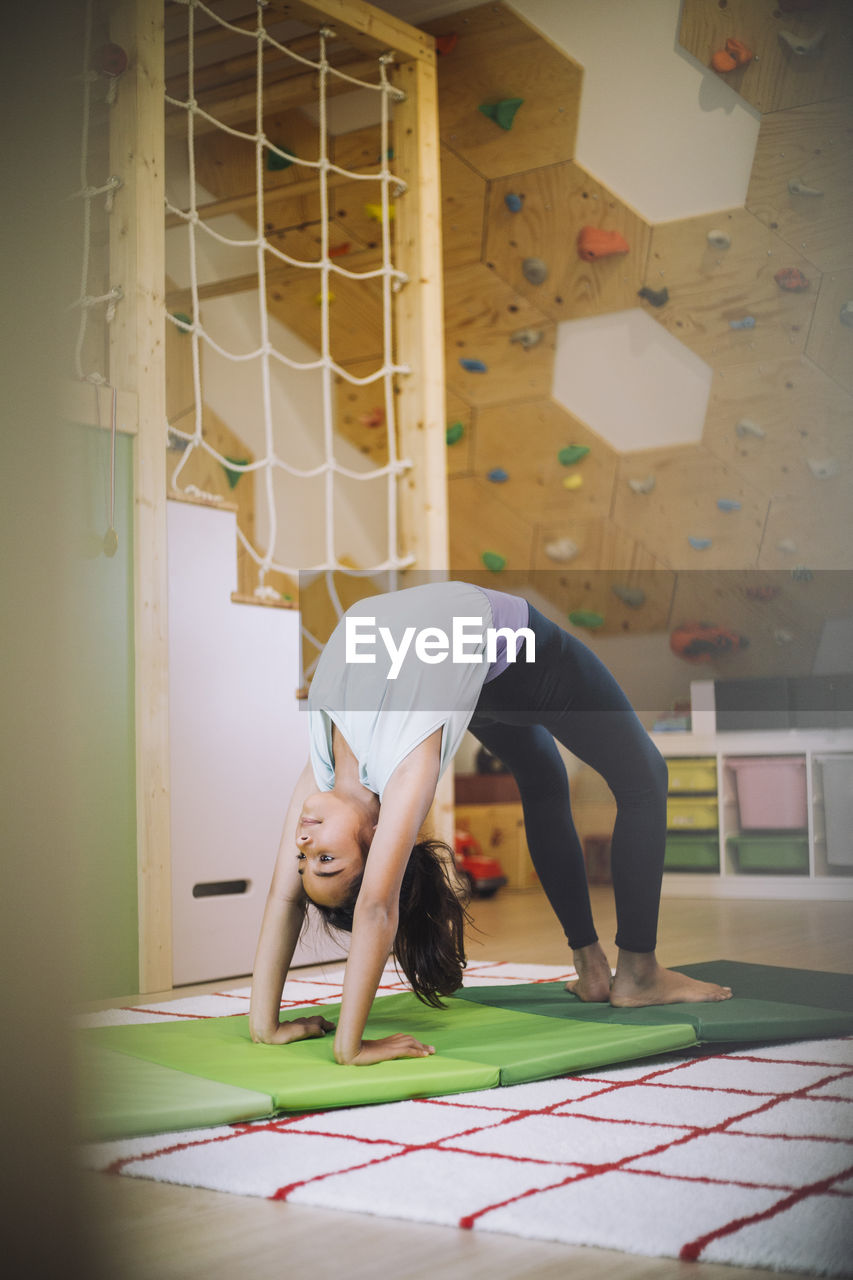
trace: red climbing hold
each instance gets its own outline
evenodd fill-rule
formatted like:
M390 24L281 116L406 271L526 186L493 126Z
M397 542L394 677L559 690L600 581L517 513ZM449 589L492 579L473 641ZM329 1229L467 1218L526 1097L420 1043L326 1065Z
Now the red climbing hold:
M455 31L451 33L437 36L435 41L438 54L443 55L449 55L453 51L457 44L458 40L458 35Z
M774 278L779 287L786 291L799 292L806 291L810 286L810 280L796 267L786 267L775 273Z
M122 47L114 43L107 43L99 47L94 56L93 63L94 70L101 74L111 78L120 76L128 67L128 55Z
M753 52L741 41L733 37L726 39L725 49L715 52L711 60L711 65L714 70L720 73L726 73L747 65L753 58Z
M748 638L732 630L706 622L690 622L675 628L670 637L670 648L678 656L692 662L708 663L749 646Z
M336 246L329 246L328 253L329 258L344 256L350 252L352 247L351 242L345 242Z
M630 250L630 246L623 236L616 230L606 230L592 226L586 226L581 229L578 238L578 254L583 260L592 262L612 255L627 254Z

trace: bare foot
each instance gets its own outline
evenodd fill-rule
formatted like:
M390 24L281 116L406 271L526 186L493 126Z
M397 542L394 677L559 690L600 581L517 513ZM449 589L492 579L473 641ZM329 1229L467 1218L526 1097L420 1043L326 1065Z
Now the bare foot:
M566 990L573 994L583 1001L602 1003L607 1002L610 996L612 978L610 966L601 946L597 942L587 947L572 952L579 979L566 985Z
M639 1007L681 1003L716 1002L727 1000L732 996L731 988L694 979L676 971L666 969L658 964L653 953L647 954L621 952L609 998L613 1007Z

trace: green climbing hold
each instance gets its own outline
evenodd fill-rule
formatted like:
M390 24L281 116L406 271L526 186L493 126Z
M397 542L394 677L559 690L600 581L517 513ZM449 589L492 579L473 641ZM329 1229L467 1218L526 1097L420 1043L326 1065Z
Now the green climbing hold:
M172 313L172 317L177 323L177 327L181 333L187 333L191 332L193 322L191 317L185 313L180 312Z
M589 446L575 445L571 445L560 450L557 456L560 464L567 467L575 464L589 454L590 450Z
M525 100L513 98L511 99L504 99L495 103L484 103L479 106L479 111L508 132L512 127L516 113Z
M282 146L272 150L272 143L266 154L266 166L268 171L282 171L292 166L294 162L294 158L291 152Z
M576 626L591 629L598 629L604 625L605 619L602 615L594 611L580 610L573 610L568 616L571 623Z
M446 428L446 441L447 445L452 445L458 442L462 437L464 433L464 426L461 422L457 421Z
M240 470L235 470L226 466L223 463L223 469L226 474L230 488L234 489L244 473ZM226 461L236 467L245 467L252 461L248 458L237 458L226 455Z
M486 568L493 572L500 572L506 567L506 558L495 552L487 551L482 553L481 559Z

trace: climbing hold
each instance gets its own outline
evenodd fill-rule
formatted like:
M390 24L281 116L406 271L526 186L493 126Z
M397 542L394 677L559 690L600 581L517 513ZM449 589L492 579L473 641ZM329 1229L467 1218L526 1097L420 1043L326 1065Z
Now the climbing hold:
M796 552L796 545L793 539L782 539L777 544L777 549L785 553L790 554Z
M125 50L117 44L110 42L99 47L94 56L92 65L94 70L100 74L110 78L115 78L124 73L128 65L128 56Z
M557 455L558 460L562 466L569 466L573 465L581 460L589 454L590 450L589 446L573 445L560 449Z
M524 350L528 350L540 343L544 337L544 330L538 329L526 328L514 332L509 339L511 343L521 345Z
M329 247L328 252L329 259L343 256L349 253L352 247L351 242L345 242L339 245Z
M540 285L547 279L548 273L548 268L546 263L541 258L531 257L525 259L522 264L522 271L525 277L531 284Z
M294 156L288 149L282 146L277 146L270 143L266 151L266 166L268 171L282 171L287 169L293 165L294 161Z
M179 332L183 333L187 333L191 332L193 323L191 317L185 313L180 312L172 313L172 318L176 321Z
M574 626L590 629L598 629L604 625L605 621L604 616L596 612L587 610L574 610L568 614L569 620Z
M578 554L580 549L576 543L566 536L545 544L544 549L547 556L554 561L562 563L568 562Z
M773 631L773 636L774 642L780 646L786 646L792 643L794 639L793 633L785 629L780 628Z
M458 442L462 437L464 433L464 426L461 422L457 421L446 428L446 445L452 445Z
M738 421L735 427L736 434L741 438L750 436L761 439L765 438L766 434L765 430L758 424L751 419L745 418Z
M742 505L740 501L732 499L719 498L717 502L718 509L725 512L731 512L740 510Z
M645 603L646 597L645 592L639 588L622 585L614 585L611 589L613 593L624 603L632 608L639 608Z
M515 213L520 212L523 206L524 197L516 193L507 193L504 198L505 204L509 211Z
M646 285L638 291L638 296L645 299L654 307L662 307L669 299L669 295L668 290L665 286L659 290L655 290Z
M361 425L370 428L376 428L385 424L385 410L381 407L376 407L367 413L360 416L359 421Z
M797 56L815 57L820 55L822 43L826 34L826 29L822 28L808 38L793 33L787 30L779 31L779 37Z
M563 482L563 487L568 490L576 490L583 486L583 476L577 473L575 473L564 478Z
M621 233L615 230L607 230L592 226L584 226L579 233L577 245L579 257L585 261L596 261L606 257L623 254L627 254L630 250L630 246Z
M656 481L654 475L651 474L643 479L629 479L628 483L633 492L640 494L648 494L654 489Z
M486 568L493 572L501 572L505 567L507 562L505 557L496 552L488 551L484 551L481 556L482 562Z
M786 291L797 292L806 291L810 286L810 281L797 267L789 267L781 269L775 273L774 278L779 287Z
M504 468L497 467L490 470L487 474L487 479L493 483L504 483L509 480L509 475Z
M809 468L816 479L824 480L835 476L840 473L840 464L835 458L828 458L826 459L808 459L808 464Z
M749 643L748 638L729 629L706 622L689 622L676 627L670 635L670 648L678 656L692 662L703 663L711 663L717 658L726 656L747 647Z
M315 305L322 306L324 299L325 299L329 305L335 302L335 294L329 290L325 294L321 291L315 295L314 299Z
M814 576L813 571L809 568L805 566L795 566L791 572L791 576L794 581L811 581Z
M455 31L444 35L440 35L435 38L436 50L438 54L445 56L449 55L455 48L458 42L458 35Z
M793 178L788 181L787 186L789 193L808 197L818 197L823 196L824 192L819 189L810 187L800 178Z
M382 205L378 203L367 203L364 207L364 213L370 219L381 223L383 220L383 214ZM388 206L389 221L393 221L395 217L395 206L393 203Z
M470 373L485 373L488 371L487 366L484 362L478 359L464 358L460 358L459 363L463 370Z
M763 603L769 602L778 597L780 593L780 589L778 586L769 584L762 584L746 587L745 592L748 599Z
M714 53L711 60L711 67L719 73L728 73L740 67L746 66L753 58L753 52L741 41L731 36L726 40L724 49Z
M234 489L244 473L243 470L237 470L233 468L243 468L249 465L251 460L248 458L237 458L226 455L226 462L232 464L231 468L222 464L229 484L230 489Z
M729 234L721 230L713 229L707 233L706 238L709 244L718 249L728 249L731 245L731 238Z
M688 536L689 545L695 550L706 550L710 548L712 544L712 539L705 537Z
M733 320L729 322L729 327L734 330L748 330L755 327L756 322L754 316L746 316L738 320Z
M479 106L479 111L507 131L511 129L517 112L525 100L518 98L512 98L493 103L484 103Z
M842 323L849 327L853 327L853 300L847 300L842 306L839 313L839 317Z

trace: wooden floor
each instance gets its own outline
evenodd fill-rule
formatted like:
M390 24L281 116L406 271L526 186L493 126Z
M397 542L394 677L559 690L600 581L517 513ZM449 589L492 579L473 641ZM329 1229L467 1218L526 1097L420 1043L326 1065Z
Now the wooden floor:
M106 1274L126 1280L229 1280L242 1276L263 1280L305 1274L313 1280L368 1280L381 1273L403 1280L543 1280L569 1274L580 1280L749 1280L778 1273L631 1255L613 1252L315 1209L131 1179L86 1174L97 1247ZM723 958L796 967L853 972L853 903L669 899L662 906L659 957L668 965ZM500 893L494 900L474 903L475 931L469 937L469 958L563 965L568 959L565 941L540 891ZM612 938L615 926L610 892L602 887L592 889L597 925L603 941Z

